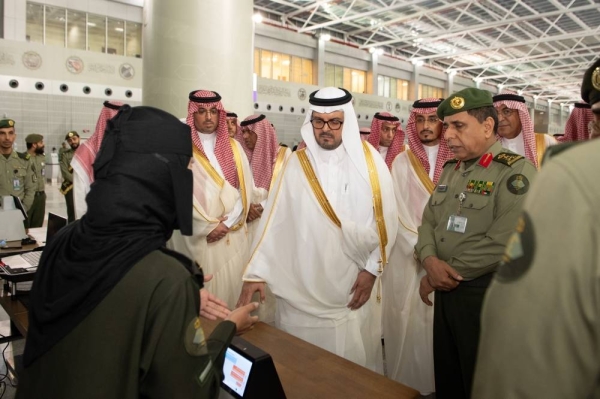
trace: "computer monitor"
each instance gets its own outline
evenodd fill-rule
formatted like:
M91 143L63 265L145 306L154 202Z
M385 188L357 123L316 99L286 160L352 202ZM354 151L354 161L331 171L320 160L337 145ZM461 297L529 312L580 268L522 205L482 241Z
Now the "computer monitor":
M51 239L55 236L58 231L67 225L67 219L61 216L57 215L53 213L48 213L48 219L46 237L46 241L45 245L48 245Z
M270 355L240 337L234 337L228 349L227 347L223 369L224 378L221 384L222 394L224 390L228 395L221 395L220 398L229 397L236 399L251 399L258 398L285 399L286 397L272 359Z

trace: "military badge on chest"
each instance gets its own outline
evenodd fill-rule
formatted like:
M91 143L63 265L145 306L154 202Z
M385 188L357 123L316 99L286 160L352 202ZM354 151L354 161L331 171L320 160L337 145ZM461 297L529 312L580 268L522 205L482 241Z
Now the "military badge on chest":
M488 196L493 192L494 186L494 182L489 181L469 180L466 188L466 192Z

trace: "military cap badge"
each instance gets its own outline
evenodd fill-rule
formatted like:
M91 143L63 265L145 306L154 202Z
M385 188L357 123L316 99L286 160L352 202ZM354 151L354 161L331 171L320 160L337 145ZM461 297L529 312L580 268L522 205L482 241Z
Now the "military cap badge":
M592 74L591 81L593 86L596 90L600 91L600 67L596 67L593 73Z
M450 104L453 109L460 109L464 107L465 102L464 98L458 96L451 99Z

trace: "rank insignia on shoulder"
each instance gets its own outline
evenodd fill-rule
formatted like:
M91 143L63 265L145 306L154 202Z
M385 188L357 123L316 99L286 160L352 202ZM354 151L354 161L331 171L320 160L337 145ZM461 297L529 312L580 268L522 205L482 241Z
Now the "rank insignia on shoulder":
M530 184L526 176L520 174L516 174L509 177L507 181L507 189L512 193L516 195L522 195L528 192Z
M26 152L22 152L24 153L17 153L17 154L21 159L28 160L30 159L30 154Z
M448 187L446 186L448 185L438 185L436 191L441 192L446 192Z
M469 180L466 188L466 192L488 196L493 192L494 182L488 181Z
M497 162L502 163L508 166L511 166L519 160L525 158L521 155L512 153L502 152L494 156L493 160Z

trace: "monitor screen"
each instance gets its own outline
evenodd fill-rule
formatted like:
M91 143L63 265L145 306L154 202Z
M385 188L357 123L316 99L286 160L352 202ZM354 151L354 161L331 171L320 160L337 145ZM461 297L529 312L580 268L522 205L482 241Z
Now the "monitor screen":
M238 353L230 347L226 351L223 369L224 378L223 383L235 393L241 397L243 397L246 387L252 366L252 362Z

